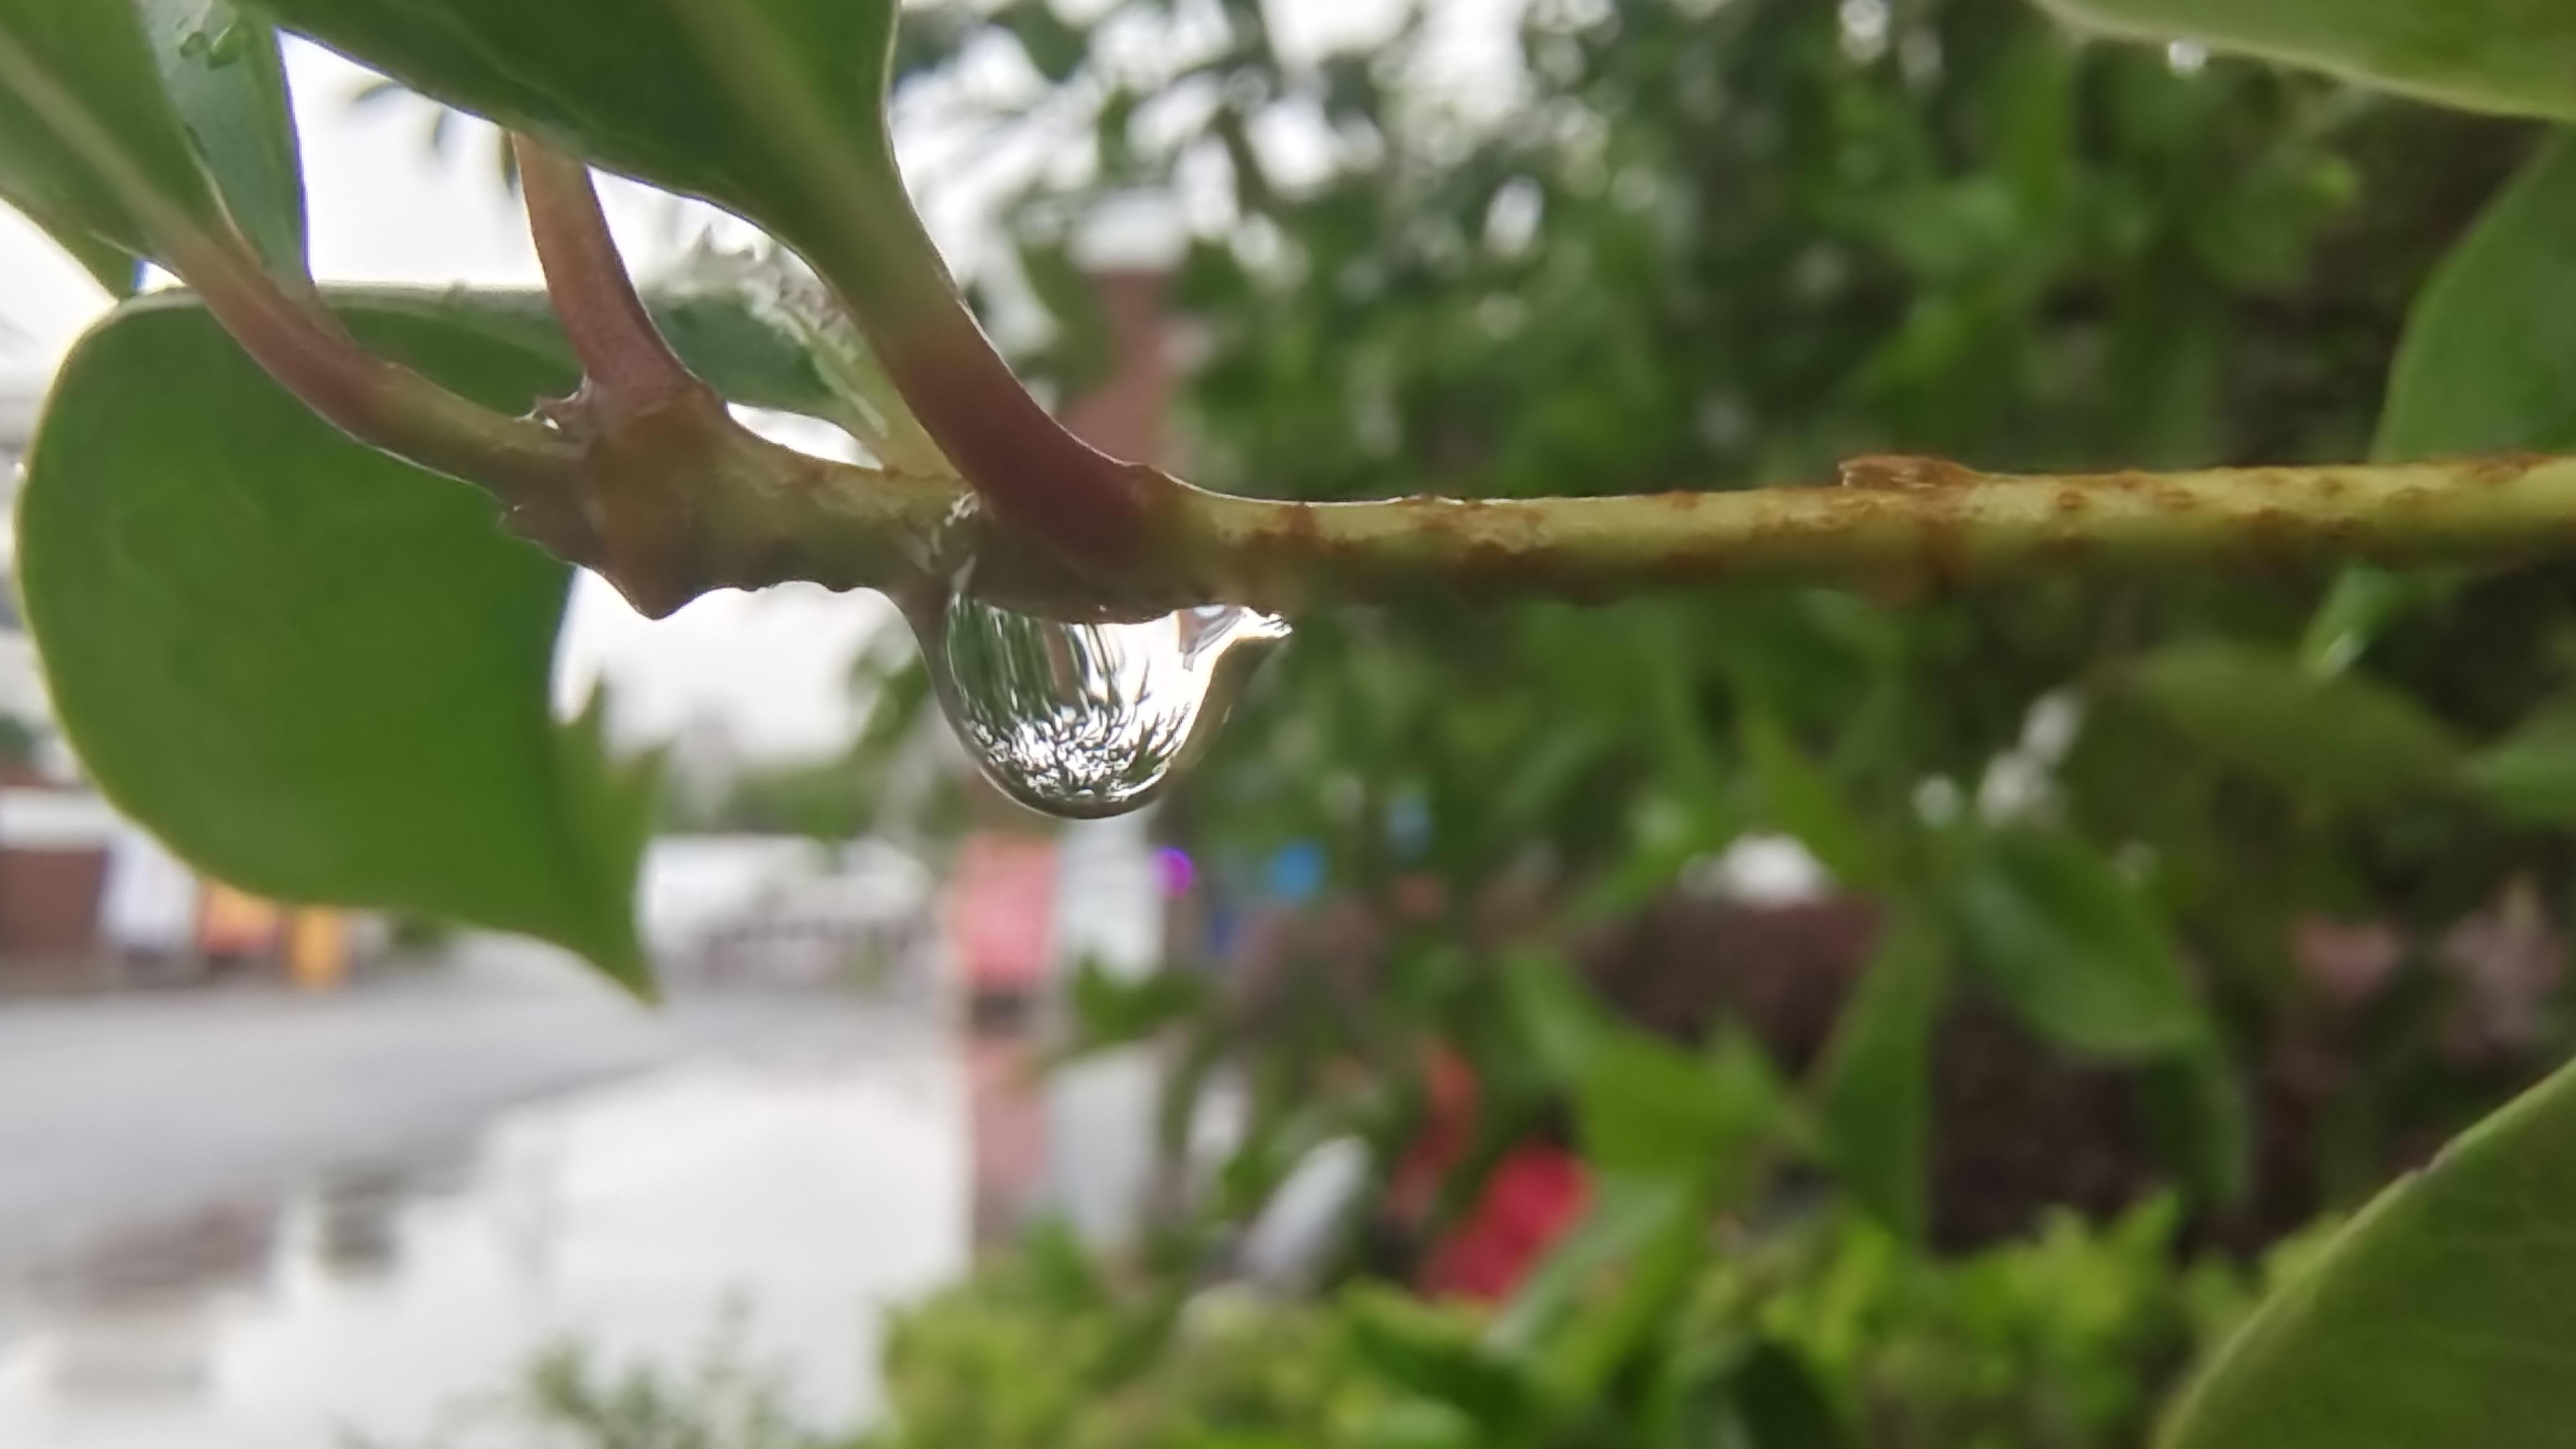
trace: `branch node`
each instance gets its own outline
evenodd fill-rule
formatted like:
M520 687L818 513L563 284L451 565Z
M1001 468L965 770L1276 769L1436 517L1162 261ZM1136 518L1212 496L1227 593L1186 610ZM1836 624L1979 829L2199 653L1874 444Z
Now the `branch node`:
M585 375L584 389L569 402L612 432L639 416L688 398L713 395L671 349L638 294L610 232L587 166L523 134L511 136L533 237L551 299Z

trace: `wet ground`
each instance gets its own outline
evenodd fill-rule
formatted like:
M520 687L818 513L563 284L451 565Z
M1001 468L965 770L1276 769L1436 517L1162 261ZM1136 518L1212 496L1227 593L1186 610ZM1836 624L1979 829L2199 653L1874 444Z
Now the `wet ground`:
M712 997L648 1015L591 990L466 982L311 1000L271 996L126 1000L0 1009L0 1444L15 1449L324 1449L354 1431L393 1444L504 1442L476 1436L473 1410L552 1342L579 1338L608 1359L690 1368L736 1309L744 1355L789 1371L792 1406L810 1422L844 1425L868 1411L879 1314L962 1267L969 1219L964 1090L948 1036L931 1022L815 996Z

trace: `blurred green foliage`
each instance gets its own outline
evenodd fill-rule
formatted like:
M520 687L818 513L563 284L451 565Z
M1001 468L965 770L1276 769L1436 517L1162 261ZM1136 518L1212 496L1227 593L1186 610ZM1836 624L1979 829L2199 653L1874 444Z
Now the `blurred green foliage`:
M2420 573L2256 567L2228 579L2092 573L1928 596L1728 590L1593 609L1447 597L1307 620L1162 822L1224 896L1257 904L1275 851L1321 848L1321 895L1254 911L1225 946L1173 960L1223 990L1088 986L1075 1000L1082 1047L1155 1039L1175 1065L1164 1133L1174 1181L1197 1093L1231 1076L1250 1102L1246 1133L1143 1253L1169 1303L1212 1270L1309 1149L1340 1137L1365 1144L1369 1180L1322 1281L1407 1281L1518 1144L1563 1141L1596 1171L1591 1209L1500 1317L1518 1358L1362 1285L1290 1313L1351 1313L1406 1350L1398 1383L1454 1387L1406 1442L2032 1445L2138 1443L2176 1371L2247 1298L2214 1246L2248 1252L2362 1196L2535 1076L2561 1052L2568 692L2576 686L2576 572L2547 564ZM1194 343L1179 462L1212 487L1307 498L1595 493L1816 482L1857 454L1937 454L1991 469L2112 470L2558 447L2567 421L2548 320L2576 288L2542 127L2444 111L2196 51L2085 41L2019 0L1536 0L1503 90L1441 89L1436 14L1344 51L1300 51L1250 2L1191 10L1193 43L1142 60L1118 39L1175 12L1153 0L1107 5L1076 26L1031 0L983 17L1025 48L1032 83L999 123L1091 130L1014 202L1022 262L1058 331L1024 361L1070 394L1099 372L1098 317L1055 299L1087 225L1135 192L1185 195L1192 237L1168 285ZM1770 834L1803 843L1866 930L1822 980L1824 1027L1787 1026L1729 978L1762 962L1705 884L1731 847ZM1386 1196L1436 1115L1442 1052L1478 1084L1471 1125L1428 1209L1407 1218ZM1665 986L1641 993L1609 963L1656 956Z
M1550 1395L1531 1361L1495 1346L1487 1314L1466 1305L1424 1306L1363 1286L1310 1302L1232 1289L1202 1297L1161 1328L1160 1351L1144 1359L1119 1348L1146 1309L1080 1264L1080 1252L1046 1234L902 1317L887 1355L890 1423L859 1441L867 1449L1050 1446L1193 1449L1209 1446L1417 1446L1528 1442L1767 1446L1865 1444L1895 1449L2071 1449L2139 1443L2162 1391L2242 1317L2262 1276L2220 1258L2174 1266L2179 1204L2159 1198L2099 1226L2060 1213L2029 1240L1946 1261L1923 1257L1862 1220L1835 1216L1699 1271L1622 1383L1568 1414L1555 1436L1529 1434L1525 1406ZM2304 1239L2281 1252L2276 1273L2313 1251Z
M1519 26L1516 73L1470 89L1435 85L1444 27L1427 11L1348 51L1288 45L1252 3L1192 11L1191 42L1140 62L1117 38L1172 12L1130 0L1069 28L1017 3L987 15L988 37L1044 31L1016 117L1087 137L1030 183L1010 212L1026 256L1068 247L1133 192L1184 194L1193 235L1169 285L1198 353L1183 399L1185 469L1211 486L1301 497L1587 493L1816 481L1852 455L1934 453L1991 468L2104 469L2354 458L2370 452L2400 340L2428 360L2524 338L2569 279L2549 269L2544 158L2428 292L2424 285L2542 136L2530 123L2444 112L2295 72L2080 37L2021 1L1538 0ZM1457 1045L1489 1082L1526 1074L1492 1050L1494 951L1519 938L1566 945L1671 902L1738 840L1786 833L1944 968L1897 995L1938 1039L1878 1024L1867 1065L1815 1081L1838 1163L1903 1225L1944 1220L1919 1189L1948 1135L2009 1125L1917 1122L1966 1013L1999 1011L2059 1069L2112 1071L2159 1175L2240 1241L2259 1241L2371 1186L2537 1072L2562 1039L2546 1006L2557 963L2526 963L2529 1032L2471 1050L2454 1027L2482 988L2451 946L2516 890L2564 902L2570 862L2538 782L2556 778L2558 698L2576 683L2576 573L2539 565L2425 575L2260 570L2224 579L2083 574L1924 598L1738 590L1592 609L1446 598L1304 620L1165 824L1241 897L1282 845L1320 843L1330 886L1232 1009L1261 1032L1206 1030L1295 1083L1337 1055L1368 1063L1400 1105L1427 1040ZM2554 394L2416 383L2401 392L2403 450L2540 447L2564 434ZM2300 943L2319 929L2388 931L2396 959L2352 995ZM1085 308L1065 307L1031 367L1094 355Z

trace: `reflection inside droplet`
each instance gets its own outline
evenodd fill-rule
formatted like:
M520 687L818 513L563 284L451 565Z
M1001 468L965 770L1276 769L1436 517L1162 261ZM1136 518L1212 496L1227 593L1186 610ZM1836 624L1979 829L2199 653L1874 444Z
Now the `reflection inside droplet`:
M1072 818L1100 818L1140 807L1202 752L1255 663L1290 632L1285 622L1273 616L1230 606L1201 606L1143 623L1068 624L1009 611L959 593L916 623L949 721L989 777L1015 799L1041 812Z

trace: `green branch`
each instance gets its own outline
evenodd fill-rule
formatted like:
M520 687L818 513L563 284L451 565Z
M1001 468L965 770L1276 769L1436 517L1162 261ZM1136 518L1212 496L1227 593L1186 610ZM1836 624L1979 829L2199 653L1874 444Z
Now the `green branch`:
M1316 504L1264 501L1180 488L1146 559L1106 592L1023 531L981 515L962 481L897 477L799 458L795 477L734 476L720 514L733 549L709 568L714 583L748 588L803 579L836 588L913 589L972 558L972 588L994 602L1061 617L1144 617L1195 604L1234 603L1280 613L1444 594L1594 600L1659 589L1741 582L1834 584L1905 593L2053 569L2283 568L2308 560L2512 559L2576 546L2576 459L2502 458L2408 465L2219 470L2168 474L1990 475L1931 460L1857 459L1840 484L1621 497L1475 501L1435 498Z
M1920 459L1859 459L1839 485L1617 498L1297 504L1213 495L1082 448L1042 413L972 324L910 209L867 206L896 186L891 155L829 165L802 194L822 198L788 235L854 301L905 397L955 464L955 475L898 474L817 460L753 437L668 355L626 283L577 162L535 166L531 197L559 309L588 370L638 406L557 408L561 425L493 413L357 346L314 298L284 291L219 213L211 223L163 199L94 115L2 32L0 86L24 100L122 201L171 265L258 362L300 399L359 440L489 488L508 504L512 524L569 560L597 569L649 613L664 613L709 590L803 580L912 595L959 579L990 600L1063 618L1140 617L1217 601L1285 613L1433 593L1587 599L1662 587L1743 581L1840 583L1900 592L2035 569L2274 565L2303 557L2499 559L2576 546L2576 461L2527 458L2410 465L2011 478Z

